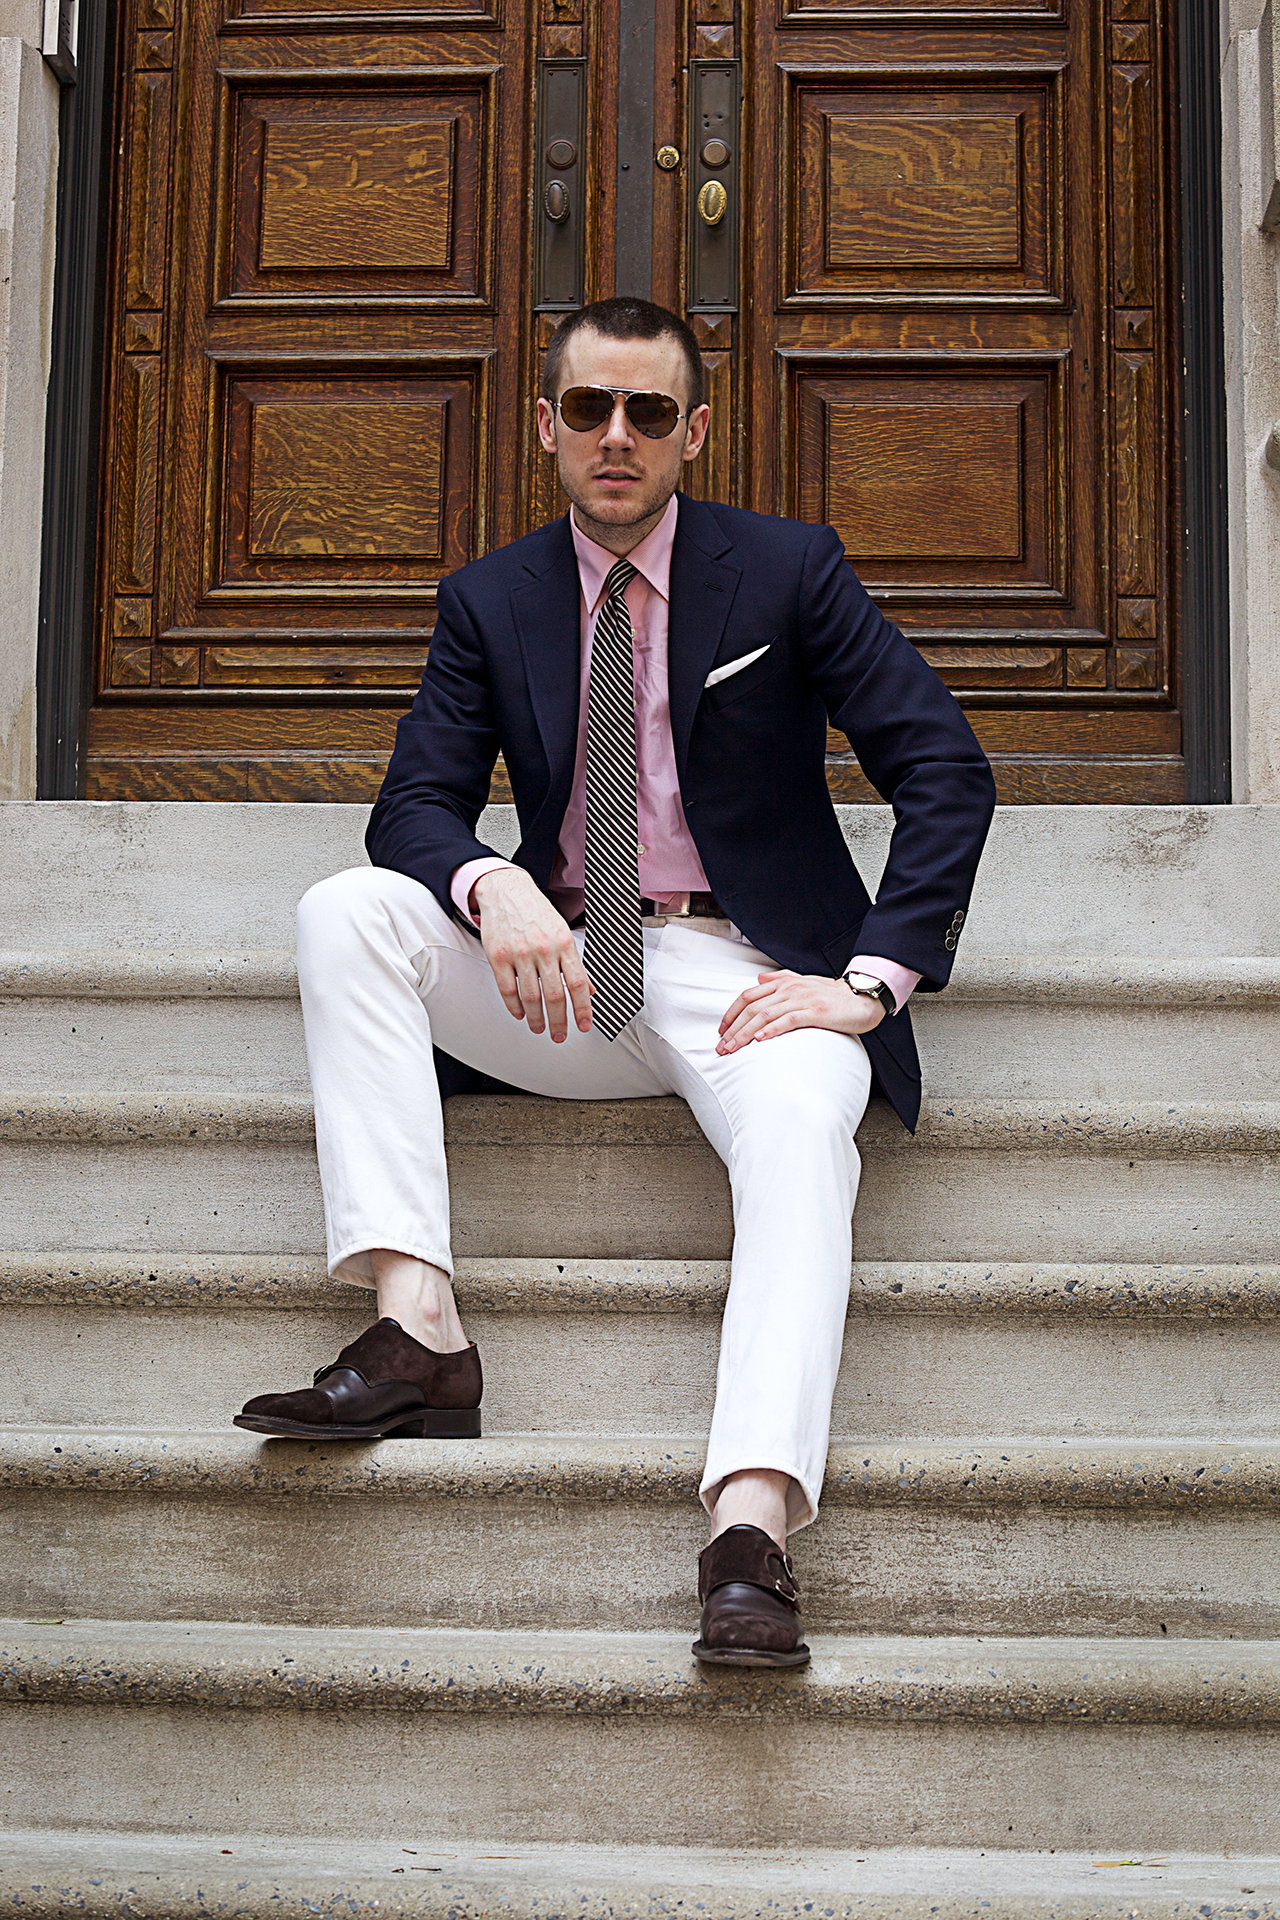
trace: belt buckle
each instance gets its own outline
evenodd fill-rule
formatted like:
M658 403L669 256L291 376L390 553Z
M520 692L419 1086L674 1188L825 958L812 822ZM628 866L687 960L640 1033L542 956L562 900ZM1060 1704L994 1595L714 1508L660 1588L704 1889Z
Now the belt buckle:
M691 894L686 891L677 896L682 903L673 913L668 910L668 918L687 919L691 917Z

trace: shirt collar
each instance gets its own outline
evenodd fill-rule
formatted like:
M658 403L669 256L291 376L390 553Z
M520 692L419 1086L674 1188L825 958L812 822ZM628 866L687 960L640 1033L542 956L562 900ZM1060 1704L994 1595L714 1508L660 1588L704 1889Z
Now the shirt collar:
M678 497L673 494L661 519L651 532L626 557L652 588L665 600L669 600L669 577L678 512ZM571 511L570 524L583 593L589 611L594 611L602 596L607 576L619 558L592 540L580 530Z

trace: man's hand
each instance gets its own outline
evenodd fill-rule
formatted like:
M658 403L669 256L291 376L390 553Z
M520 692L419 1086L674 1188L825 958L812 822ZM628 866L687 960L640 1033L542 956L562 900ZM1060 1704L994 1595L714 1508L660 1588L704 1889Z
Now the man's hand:
M562 1043L567 1037L568 1003L572 1004L576 1026L584 1033L591 1028L590 983L568 924L525 871L507 867L481 876L470 891L480 914L481 941L504 1003L513 1017L527 1019L531 1032L541 1034L548 1025L552 1041Z
M758 974L758 984L743 991L727 1010L721 1022L717 1053L724 1056L754 1041L764 1041L808 1026L853 1035L871 1032L886 1016L883 1003L869 996L854 994L842 979L802 975L786 969Z

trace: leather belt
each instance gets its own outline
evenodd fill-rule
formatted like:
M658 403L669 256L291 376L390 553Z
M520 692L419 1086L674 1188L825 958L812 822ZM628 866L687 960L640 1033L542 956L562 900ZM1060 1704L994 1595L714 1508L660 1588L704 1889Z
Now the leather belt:
M662 917L669 920L682 918L727 920L731 918L708 890L689 893L687 908L678 908L661 904L648 897L641 897L640 908L642 917Z

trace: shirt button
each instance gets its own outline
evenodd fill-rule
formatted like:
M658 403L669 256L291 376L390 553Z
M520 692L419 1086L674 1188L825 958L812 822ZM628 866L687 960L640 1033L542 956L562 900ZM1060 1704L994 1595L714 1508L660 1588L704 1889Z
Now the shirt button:
M647 850L643 844L638 844L638 856L644 856Z

